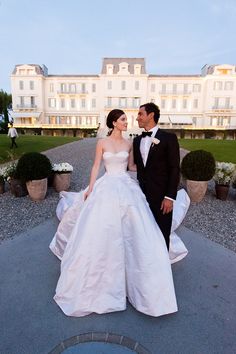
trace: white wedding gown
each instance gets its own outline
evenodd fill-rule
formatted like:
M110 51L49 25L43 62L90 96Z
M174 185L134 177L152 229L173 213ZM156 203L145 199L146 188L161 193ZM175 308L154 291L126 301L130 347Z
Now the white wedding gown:
M183 258L187 253L185 246L175 233L171 233L170 250L168 254L164 238L149 208L147 201L138 184L127 172L128 152L122 150L118 153L104 152L103 157L106 173L96 181L92 192L84 203L84 190L79 193L67 192L61 192L62 197L57 208L57 215L61 220L56 233L50 245L50 249L61 261L61 274L59 278L54 299L66 315L80 317L95 312L100 314L109 312L126 310L126 296L130 303L139 311L152 316L159 316L177 311L177 307L170 261L174 262ZM176 228L184 218L189 205L189 199L185 191L180 190L174 206L174 215L172 229Z

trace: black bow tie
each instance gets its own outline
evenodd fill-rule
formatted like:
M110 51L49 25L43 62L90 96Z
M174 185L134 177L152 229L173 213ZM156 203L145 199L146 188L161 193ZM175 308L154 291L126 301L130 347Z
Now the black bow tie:
M143 131L142 133L142 137L146 137L147 136L151 137L152 136L152 132L150 131L145 132L147 131Z

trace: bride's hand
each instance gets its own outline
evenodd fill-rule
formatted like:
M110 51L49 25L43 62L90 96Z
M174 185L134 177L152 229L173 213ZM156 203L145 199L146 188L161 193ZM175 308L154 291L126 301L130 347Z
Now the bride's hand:
M91 192L90 190L87 190L84 195L84 201L87 199Z

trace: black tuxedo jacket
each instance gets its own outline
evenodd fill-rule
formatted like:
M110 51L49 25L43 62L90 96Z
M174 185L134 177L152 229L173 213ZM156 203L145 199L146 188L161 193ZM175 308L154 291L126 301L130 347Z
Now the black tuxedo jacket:
M179 146L177 138L175 134L166 132L159 129L154 137L160 140L159 145L152 144L150 148L147 160L146 165L144 166L140 150L140 144L142 137L141 135L134 139L133 144L134 161L137 166L137 177L141 188L146 196L147 200L150 204L160 205L165 196L175 199L179 182L180 168L180 163Z

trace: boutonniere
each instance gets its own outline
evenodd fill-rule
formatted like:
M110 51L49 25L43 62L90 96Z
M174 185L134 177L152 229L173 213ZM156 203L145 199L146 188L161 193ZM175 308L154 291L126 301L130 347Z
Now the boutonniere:
M153 145L158 145L160 142L160 140L154 137L153 139L152 137L152 143L151 147L155 146Z

